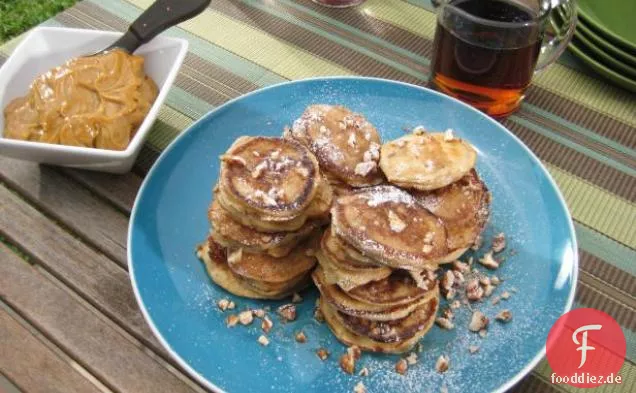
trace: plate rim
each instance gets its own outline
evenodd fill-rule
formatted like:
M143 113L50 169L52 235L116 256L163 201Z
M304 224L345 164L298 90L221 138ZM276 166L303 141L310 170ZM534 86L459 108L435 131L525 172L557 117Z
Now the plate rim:
M633 67L613 57L607 53L583 34L575 30L574 37L580 45L576 45L581 50L586 49L594 53L595 56L600 60L597 60L609 69L629 79L636 79L636 67Z
M578 282L579 266L579 260L578 243L572 217L564 198L554 179L540 160L525 143L505 127L480 111L459 100L426 87L416 85L405 82L381 78L357 76L323 76L287 81L267 86L239 96L215 108L208 112L175 137L161 153L146 175L139 189L135 198L129 221L127 239L127 258L129 270L129 275L135 298L146 322L157 339L175 361L182 368L204 386L216 393L228 393L203 376L185 361L172 347L163 336L153 321L139 292L131 250L133 229L139 206L139 201L145 190L149 181L161 162L177 143L199 124L238 101L247 97L284 86L309 82L348 81L368 81L385 83L413 88L453 101L484 117L511 137L524 149L537 164L556 192L559 202L565 213L572 242L574 262L572 276L572 283L562 315L571 310L573 305ZM536 354L522 369L490 393L503 393L511 388L532 371L545 356L546 348L545 343Z
M615 56L620 57L625 64L628 64L632 67L636 68L636 57L619 46L615 45L604 37L598 34L590 27L588 27L583 19L579 18L576 28L575 33L578 32L592 41L601 49L604 49L610 52Z
M578 13L588 22L605 35L610 41L614 41L618 45L627 49L631 52L636 51L636 42L633 42L620 34L612 30L607 26L607 22L602 21L601 19L595 16L591 16L589 11L594 11L591 9L585 7L590 7L586 0L578 1L577 8Z
M598 61L589 55L574 42L572 40L568 45L568 49L572 51L575 56L587 66L604 78L612 82L614 85L627 91L636 92L636 81L620 74L599 61Z

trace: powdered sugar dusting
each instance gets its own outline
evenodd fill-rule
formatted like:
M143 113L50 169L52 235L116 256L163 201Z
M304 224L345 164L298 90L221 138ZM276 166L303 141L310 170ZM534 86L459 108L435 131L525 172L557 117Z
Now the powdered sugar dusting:
M403 231L406 227L407 225L393 210L389 210L388 213L388 218L390 227L393 232L399 233Z
M366 162L374 161L378 161L380 156L380 145L374 142L371 142L367 151L366 150L363 156L363 161Z
M354 170L354 174L362 176L366 176L371 173L376 171L377 169L377 163L373 161L366 161L357 164Z
M376 207L382 204L389 203L400 203L409 206L413 206L415 203L415 199L408 193L396 187L390 186L378 186L370 189L361 195L361 197L366 198L368 207Z
M251 200L255 200L257 201L259 200L265 203L266 205L271 206L276 206L278 203L275 198L272 197L269 192L266 193L261 190L255 190L252 195L248 195L247 198Z
M350 147L354 148L355 147L357 143L356 140L356 136L355 132L350 132L349 137L347 143Z
M310 105L293 124L293 128L287 133L309 147L316 156L323 167L331 168L338 167L342 173L336 176L359 176L364 177L372 175L377 172L377 165L365 164L373 161L377 164L379 157L380 145L372 140L374 132L373 126L360 114L350 112L345 108L328 105ZM370 143L367 151L360 147L366 143Z

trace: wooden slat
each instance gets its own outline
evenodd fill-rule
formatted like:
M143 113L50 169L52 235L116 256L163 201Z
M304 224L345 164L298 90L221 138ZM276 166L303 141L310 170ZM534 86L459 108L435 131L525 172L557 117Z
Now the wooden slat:
M96 194L106 199L111 203L129 215L132 209L135 198L143 180L143 178L131 172L126 174L118 175L89 171L64 169L63 172L89 189Z
M162 347L154 338L137 306L127 272L103 255L99 254L64 230L17 196L0 185L0 232L13 243L25 250L39 263L54 275L78 292L90 302L138 337L158 350Z
M79 294L88 302L97 308L150 349L175 366L176 362L171 358L155 338L148 327L136 303L127 272L112 261L95 251L61 228L16 195L0 185L0 234L21 248L28 251L32 259ZM183 373L183 378L187 378Z
M96 247L102 252L118 262L122 266L126 266L126 242L128 221L126 216L100 198L96 197L83 186L59 172L54 168L33 163L0 157L0 178L46 213L57 220Z
M0 297L24 318L41 331L53 342L110 388L119 392L150 393L168 392L172 393L196 391L191 387L142 349L139 342L99 316L99 312L70 294L62 284L38 269L28 265L18 259L5 245L0 245L0 258L3 262L0 266Z
M90 393L101 391L91 381L87 379L70 364L64 361L16 320L5 310L0 307L0 329L2 333L0 340L0 371L23 391L31 393L82 392ZM21 263L15 260L9 263ZM17 257L8 256L9 258L18 259Z

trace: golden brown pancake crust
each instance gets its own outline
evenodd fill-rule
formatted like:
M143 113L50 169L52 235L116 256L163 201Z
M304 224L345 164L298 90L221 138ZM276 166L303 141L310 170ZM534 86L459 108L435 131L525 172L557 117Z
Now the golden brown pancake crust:
M331 233L330 243L333 243L333 247L335 247L346 255L346 257L355 262L355 263L373 265L378 265L378 262L367 256L363 254L352 246L346 241L337 235L333 229L333 226L330 226L329 230Z
M232 216L222 208L220 204L215 200L208 210L208 217L214 230L212 235L216 241L225 247L243 248L247 251L252 252L266 252L275 257L281 257L286 255L301 241L306 238L319 229L322 225L321 221L314 220L307 222L299 229L295 231L285 232L263 233L234 220Z
M472 246L476 238L482 231L489 217L490 194L487 188L473 168L468 174L456 182L437 190L426 192L413 192L414 197L425 207L438 217L442 218L447 230L447 243L450 250L456 250Z
M345 243L333 234L331 230L326 230L323 234L321 241L321 250L333 260L340 267L348 269L365 269L379 267L383 265L377 263L370 259L366 262L362 262L359 260L365 257L363 256L359 259L355 259L350 256L347 249L345 247Z
M295 248L291 253L286 256L281 258L277 258L264 254L250 253L233 249L228 249L228 264L233 272L241 276L254 280L270 283L285 283L306 273L312 269L317 263L314 252L306 242Z
M419 288L412 277L407 271L401 270L394 270L390 276L381 280L371 282L353 289L347 292L352 298L365 302L382 305L393 306L410 303L418 300L424 297L435 288L437 281L431 281L428 288Z
M215 188L215 199L228 214L237 222L245 226L253 228L261 232L272 233L290 231L296 231L302 228L307 220L315 220L321 223L328 222L329 214L329 210L331 206L333 195L331 188L324 178L319 176L317 190L309 206L299 215L288 220L283 220L278 217L274 217L256 213L236 203L230 199L221 191L220 187Z
M308 272L286 283L278 283L274 284L261 281L253 280L241 276L237 276L244 285L264 295L275 296L285 293L289 294L305 288L311 283L311 274Z
M305 280L299 282L297 287L291 288L280 292L274 291L262 291L249 286L237 275L230 269L226 261L226 256L224 248L217 244L209 237L208 241L202 244L197 247L197 255L205 265L209 276L217 285L231 293L238 296L255 299L282 299L304 288L309 281Z
M420 305L425 303L433 297L437 296L437 288L430 291L423 297L407 304L400 304L396 306L388 306L380 304L365 302L355 299L350 296L336 284L327 284L324 271L319 265L312 274L312 279L319 290L323 299L341 312L351 315L373 320L386 321L404 318Z
M373 352L390 353L397 354L406 352L412 349L415 345L430 329L434 322L436 310L423 328L412 337L403 341L395 343L385 343L373 340L368 337L357 334L346 328L341 317L330 304L321 299L319 303L320 308L328 325L334 334L340 341L349 346L354 345L358 346L361 350Z
M448 253L446 242L446 230L442 221L417 202L415 198L405 191L392 186L376 186L345 196L337 198L332 208L332 228L337 235L368 256L391 267L417 271L421 271L428 265L435 264Z
M353 186L358 187L378 184L384 180L378 165L381 141L377 130L362 115L352 112L345 107L319 104L309 106L301 116L294 123L292 129L286 132L286 137L297 140L308 148L317 156L321 169L331 177ZM356 167L365 161L373 163L369 166L375 168L366 173L357 171Z
M477 156L476 152L470 144L458 138L442 133L426 133L422 135L410 134L382 145L380 165L389 182L407 188L422 190L431 190L443 187L458 180L474 167Z
M265 219L273 221L279 220L283 221L298 217L311 202L317 190L319 175L318 164L313 154L304 146L293 140L278 138L254 137L240 137L221 158L220 191L224 198L252 212L263 215Z
M433 298L428 302L417 308L407 316L400 319L389 321L374 321L362 318L351 316L338 311L338 313L343 322L344 326L353 332L359 335L364 336L376 341L388 343L393 343L403 341L413 337L427 326L430 318L434 318L438 305L438 298Z
M362 269L350 269L339 265L321 249L316 255L325 276L325 282L328 284L336 284L345 291L349 291L359 286L364 285L370 282L383 279L387 277L391 274L391 269L387 267L374 267L370 266Z

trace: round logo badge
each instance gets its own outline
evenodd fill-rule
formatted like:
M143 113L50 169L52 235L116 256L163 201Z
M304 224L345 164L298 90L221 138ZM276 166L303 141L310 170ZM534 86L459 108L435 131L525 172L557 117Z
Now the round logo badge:
M608 383L621 383L621 378L618 373L624 362L626 351L626 340L619 324L609 315L601 311L590 308L574 309L560 317L551 329L548 336L546 346L548 362L553 370L551 383L568 384L575 387L585 388L596 387Z

